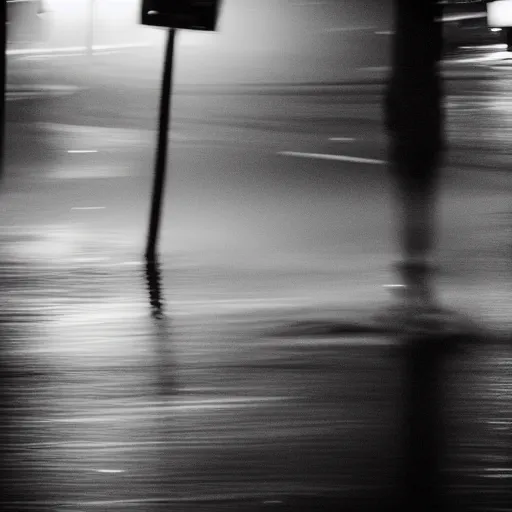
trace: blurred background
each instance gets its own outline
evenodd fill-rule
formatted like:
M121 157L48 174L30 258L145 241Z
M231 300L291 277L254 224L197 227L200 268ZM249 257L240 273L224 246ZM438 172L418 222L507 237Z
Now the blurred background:
M403 362L392 349L397 340L375 334L316 337L305 333L284 339L268 336L265 329L306 319L315 323L348 315L358 321L389 302L397 245L394 195L387 171L387 134L383 128L382 107L393 33L392 0L223 0L217 33L178 31L175 60L169 159L160 247L164 321L151 319L145 276L141 264L146 238L154 165L159 98L166 30L141 26L139 0L8 0L8 75L5 164L0 190L3 311L1 317L4 410L11 449L4 458L12 510L116 509L167 510L171 501L193 499L258 497L260 507L284 506L284 496L351 496L379 500L391 494L399 478ZM505 31L489 28L484 2L444 2L445 50L442 63L448 145L439 197L436 287L444 304L488 325L495 334L510 336L512 312L511 248L512 64ZM507 509L510 503L510 347L489 343L445 367L450 425L446 462L457 502L476 510Z
M385 266L394 256L396 242L392 199L386 174L387 138L382 125L381 102L390 59L392 2L258 0L227 0L222 4L217 32L178 31L175 59L172 136L162 249L198 260L260 265L290 265L338 268L366 262ZM17 225L66 225L74 234L113 233L136 253L144 244L153 166L165 30L139 25L140 3L134 0L10 1L6 174L3 187L7 216ZM508 160L508 58L503 31L492 31L487 25L485 5L480 2L451 3L444 5L446 100L449 147L441 197L439 257L449 267L470 266L474 272L489 265L476 264L483 253L507 255L506 232L509 195ZM373 288L374 276L362 279Z
M205 67L209 60L208 55L215 55L215 62L211 64L209 79L228 83L232 81L247 81L259 71L261 80L314 80L346 78L346 73L358 67L386 65L389 61L389 47L392 24L391 1L357 3L351 0L295 1L291 0L261 1L241 0L237 2L227 0L223 3L218 33L212 34L189 31L181 32L180 41L182 48L201 48L201 56L187 56L191 70L183 77L188 81L201 78L190 74L195 67ZM151 44L157 47L165 37L163 30L139 25L141 5L138 0L8 0L11 22L9 28L9 41L13 51L20 48L45 50L83 47L91 43L97 46ZM458 46L507 42L504 31L488 27L485 2L477 1L444 2L446 51L456 51ZM151 52L158 61L159 52Z

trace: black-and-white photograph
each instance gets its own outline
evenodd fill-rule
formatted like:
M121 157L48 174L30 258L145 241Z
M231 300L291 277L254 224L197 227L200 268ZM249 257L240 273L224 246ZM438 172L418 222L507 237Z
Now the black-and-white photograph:
M311 512L512 512L512 0L3 0L2 4L0 144L0 499L3 510L15 512Z

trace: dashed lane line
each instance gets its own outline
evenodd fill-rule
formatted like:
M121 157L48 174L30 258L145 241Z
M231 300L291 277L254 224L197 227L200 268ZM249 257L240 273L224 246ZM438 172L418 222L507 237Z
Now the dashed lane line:
M385 165L388 163L384 160L357 157L348 155L336 155L332 154L312 153L302 152L288 151L278 152L279 155L284 156L296 157L301 158L320 159L325 160L346 162L355 163L374 165Z

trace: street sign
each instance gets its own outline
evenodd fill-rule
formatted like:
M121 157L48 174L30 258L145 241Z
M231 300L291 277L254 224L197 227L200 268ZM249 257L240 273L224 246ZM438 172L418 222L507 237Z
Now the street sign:
M488 25L489 27L500 28L512 27L512 0L498 0L487 3L487 13Z
M222 0L142 0L142 10L141 23L145 25L168 28L168 36L163 73L161 101L160 100L158 139L152 199L147 244L145 256L148 264L154 265L156 261L156 249L158 238L162 207L162 196L165 183L168 146L172 89L172 76L174 45L176 29L182 29L212 31L216 29L219 7Z
M143 0L142 11L142 24L151 26L196 30L213 31L216 29L219 7L222 0Z

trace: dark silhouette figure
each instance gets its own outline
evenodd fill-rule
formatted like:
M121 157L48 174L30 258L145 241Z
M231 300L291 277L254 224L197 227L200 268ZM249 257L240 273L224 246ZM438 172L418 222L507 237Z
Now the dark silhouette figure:
M433 263L432 254L436 241L435 204L439 179L439 171L443 148L442 84L438 66L442 53L442 26L436 19L441 18L441 9L436 0L395 0L395 33L393 49L393 65L386 98L386 122L390 137L390 169L396 194L401 260L397 266L404 302L399 305L415 321L424 314L435 310L436 301L432 284ZM433 333L411 337L405 342L406 372L404 386L406 397L404 407L406 419L405 460L405 493L406 509L418 511L439 511L443 509L441 471L441 457L443 446L440 383L444 352L443 347L448 341Z
M390 171L394 181L400 237L401 260L397 266L399 277L404 287L405 306L430 309L436 304L430 280L433 272L432 256L436 238L435 203L439 178L439 170L444 143L443 139L442 86L438 65L442 52L442 26L436 19L442 12L436 0L395 0L395 34L393 48L393 65L386 98L386 124L390 134Z

